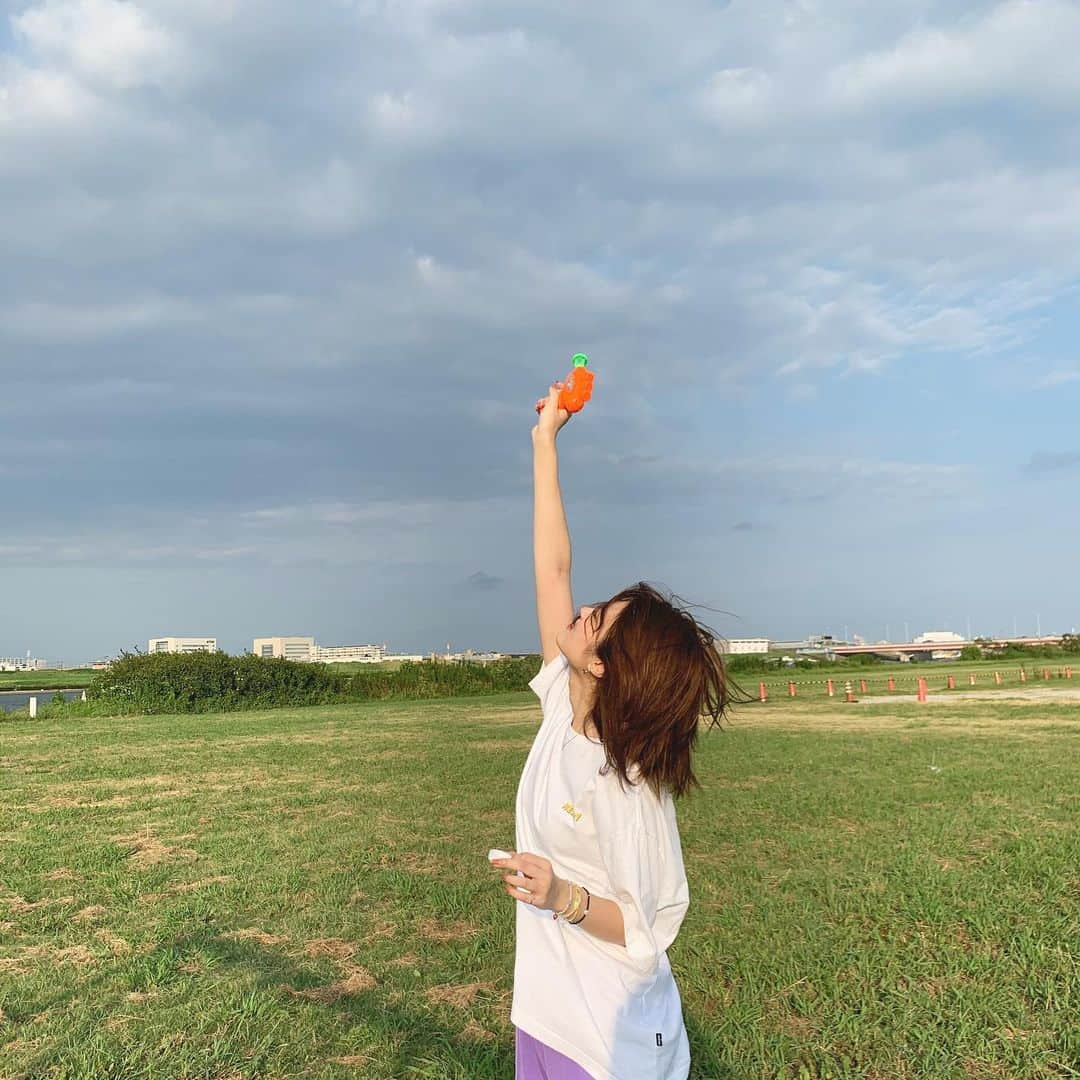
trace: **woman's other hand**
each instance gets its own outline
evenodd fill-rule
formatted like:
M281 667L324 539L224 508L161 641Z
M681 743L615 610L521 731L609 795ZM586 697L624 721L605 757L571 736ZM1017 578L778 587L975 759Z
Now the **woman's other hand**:
M559 408L558 403L559 394L563 386L563 382L556 382L551 385L548 398L539 414L537 425L531 430L534 443L540 437L548 438L554 440L557 434L570 419L571 413L567 410Z
M510 874L503 876L502 880L507 894L532 906L547 910L555 910L565 904L555 902L565 900L564 882L553 873L550 861L542 857L528 853L516 853L509 859L493 860L492 865L502 869L524 872L525 877Z

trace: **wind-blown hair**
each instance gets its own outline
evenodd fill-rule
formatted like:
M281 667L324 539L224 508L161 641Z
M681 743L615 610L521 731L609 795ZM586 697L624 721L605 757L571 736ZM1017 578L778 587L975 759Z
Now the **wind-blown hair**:
M691 755L698 737L700 719L708 716L709 726L718 726L729 704L730 688L714 633L643 581L623 590L598 607L599 612L620 601L628 602L598 644L595 653L604 663L604 673L597 683L590 715L608 755L604 770L616 769L621 782L633 784L627 770L636 765L639 779L648 783L659 797L665 787L675 798L700 785L692 770Z

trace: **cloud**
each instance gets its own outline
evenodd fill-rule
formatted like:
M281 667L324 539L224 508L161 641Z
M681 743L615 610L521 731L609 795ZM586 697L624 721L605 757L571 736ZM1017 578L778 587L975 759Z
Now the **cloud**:
M470 588L481 591L490 591L499 589L505 584L504 580L498 576L490 575L482 571L478 571L467 578L467 583Z
M1069 58L1080 33L1080 13L1074 4L1055 0L1008 0L978 14L971 14L949 26L920 25L902 36L895 44L838 66L826 78L827 98L859 109L911 107L935 108L1026 98L1042 104L1065 105L1080 89L1080 78Z
M521 576L507 550L527 548L533 402L579 349L594 357L599 390L574 429L580 469L563 471L591 539L650 564L700 522L732 545L751 493L804 521L860 486L950 499L981 474L945 449L925 431L913 443L898 419L861 427L841 407L868 385L893 399L977 367L983 387L1023 349L1050 388L1074 380L1038 352L1052 314L1074 301L1080 270L1080 172L1071 146L1078 14L1059 0L961 5L911 0L866 12L851 0L597 5L485 0L297 5L275 0L23 0L0 38L0 376L0 456L5 474L5 564L282 567L433 568L450 591L480 564L510 592ZM649 524L627 531L646 505L663 509Z
M184 64L180 44L168 30L154 21L146 9L122 0L50 0L46 3L31 6L10 20L16 36L34 55L47 64L68 68L91 83L102 83L111 90L126 91L142 86L163 84Z
M1074 382L1080 381L1080 371L1074 370L1062 370L1050 372L1037 379L1034 384L1035 389L1048 389Z
M1040 473L1061 471L1073 468L1080 464L1080 452L1035 452L1022 467L1023 471L1031 473Z

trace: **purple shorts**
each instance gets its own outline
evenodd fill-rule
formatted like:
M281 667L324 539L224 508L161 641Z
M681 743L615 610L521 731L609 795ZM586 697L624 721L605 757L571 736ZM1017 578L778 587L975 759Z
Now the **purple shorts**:
M515 1080L591 1080L592 1075L575 1062L531 1036L519 1028L515 1028Z

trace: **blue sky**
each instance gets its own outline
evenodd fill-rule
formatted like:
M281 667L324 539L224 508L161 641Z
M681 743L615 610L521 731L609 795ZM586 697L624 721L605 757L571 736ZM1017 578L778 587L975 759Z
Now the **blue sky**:
M1080 7L1058 0L967 3L899 2L874 11L847 0L590 4L472 0L344 0L304 6L273 0L41 0L0 5L0 492L0 656L26 651L69 663L139 645L156 634L213 635L234 651L265 634L314 634L324 644L385 641L398 650L535 647L530 548L532 403L579 349L593 356L598 393L560 439L578 602L601 598L640 578L669 587L726 636L953 629L989 633L1069 629L1080 621L1068 579L1077 521L1077 286L1080 273Z

